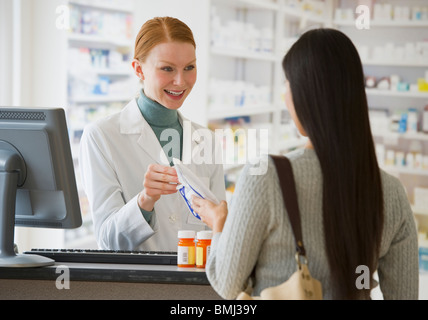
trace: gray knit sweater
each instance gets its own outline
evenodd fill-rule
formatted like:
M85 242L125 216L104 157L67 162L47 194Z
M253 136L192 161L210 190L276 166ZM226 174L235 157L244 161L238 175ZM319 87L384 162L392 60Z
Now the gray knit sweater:
M227 299L234 299L240 291L253 288L253 295L259 295L264 288L277 285L287 280L296 269L294 238L284 206L278 177L273 161L269 159L268 171L263 175L250 175L248 165L244 168L237 184L223 231L214 235L206 268L207 276L212 286L219 295ZM381 174L384 193L385 210L384 225L378 268L379 283L384 299L418 299L418 286L419 282L417 234L413 214L403 186L398 179L382 171ZM301 149L287 154L292 164L301 215L303 238L307 254L308 264L312 276L321 281L324 299L331 299L334 291L329 281L330 274L325 250L322 217L322 175L318 159L313 149ZM255 278L250 277L255 266Z

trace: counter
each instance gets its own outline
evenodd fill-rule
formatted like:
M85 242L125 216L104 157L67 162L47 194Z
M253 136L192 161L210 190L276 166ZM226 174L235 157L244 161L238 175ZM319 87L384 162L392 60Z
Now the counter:
M122 299L131 300L136 299L153 300L202 300L206 299L213 300L221 299L209 284L204 269L194 268L180 268L176 266L162 265L111 264L91 263L57 263L51 266L36 268L0 268L0 299L77 299L82 300L89 299L93 300L104 299ZM68 278L69 289L67 289L63 280ZM58 290L57 285L63 288Z

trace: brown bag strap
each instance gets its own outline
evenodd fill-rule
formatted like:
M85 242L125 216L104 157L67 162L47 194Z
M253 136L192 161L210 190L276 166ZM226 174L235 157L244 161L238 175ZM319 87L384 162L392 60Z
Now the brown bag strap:
M297 199L297 194L295 186L295 182L293 173L291 163L287 157L278 155L269 155L273 160L275 164L281 186L284 204L289 216L290 223L292 227L294 235L296 246L296 250L299 255L306 255L305 249L303 244L303 240L301 226L300 214Z

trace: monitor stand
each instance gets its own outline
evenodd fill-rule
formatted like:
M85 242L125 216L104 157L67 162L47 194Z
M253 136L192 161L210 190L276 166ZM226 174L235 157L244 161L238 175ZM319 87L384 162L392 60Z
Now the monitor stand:
M14 248L15 209L16 205L16 195L18 185L22 185L25 179L25 164L19 152L11 145L0 141L0 267L18 267L22 268L29 267L37 267L53 265L55 261L46 257L30 254L16 254Z

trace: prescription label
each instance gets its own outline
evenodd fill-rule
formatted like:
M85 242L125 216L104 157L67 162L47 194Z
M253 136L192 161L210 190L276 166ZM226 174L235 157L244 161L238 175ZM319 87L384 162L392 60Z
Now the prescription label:
M195 247L181 246L178 247L177 256L177 264L180 265L195 265Z
M197 266L203 266L204 264L204 248L202 247L197 247L196 250L197 250L196 254L197 260L196 262Z

